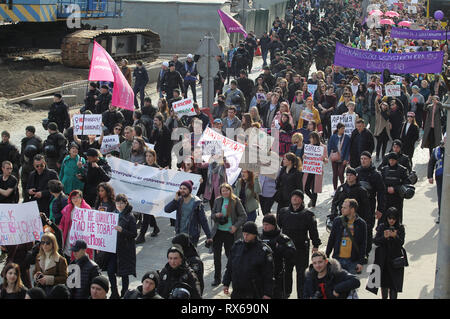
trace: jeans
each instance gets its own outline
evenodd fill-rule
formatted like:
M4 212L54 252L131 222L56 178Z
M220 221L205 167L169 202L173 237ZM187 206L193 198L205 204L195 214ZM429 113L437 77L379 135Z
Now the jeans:
M356 275L356 266L358 263L353 261L352 262L350 258L336 258L337 262L338 260L342 268L346 270L350 273Z
M267 62L268 50L261 50L263 62L263 66L266 66L267 64Z
M221 279L221 267L222 245L223 245L225 249L225 254L228 258L230 254L231 249L234 243L234 235L229 232L225 231L217 230L217 231L213 239L213 246L212 244L214 255L214 266L215 272L214 279L220 281Z
M145 86L134 86L133 91L135 96L134 99L134 104L136 108L139 108L139 105L137 99L137 94L140 93L140 98L141 108L144 104L145 94Z

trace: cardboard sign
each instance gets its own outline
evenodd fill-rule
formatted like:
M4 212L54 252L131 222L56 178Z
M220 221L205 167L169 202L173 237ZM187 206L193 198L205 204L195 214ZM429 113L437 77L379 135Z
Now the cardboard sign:
M77 240L83 240L87 243L87 247L93 249L114 253L116 252L117 234L117 230L114 229L118 225L119 215L120 214L80 208L75 208L72 214L72 225L69 236L69 241L71 245L74 245Z
M341 115L331 115L331 129L333 133L336 129L339 122L345 125L345 134L350 135L351 135L356 126L355 125L356 119L356 115L354 114L345 114Z
M75 135L101 135L102 131L102 114L75 114L73 117L73 129Z
M35 241L39 241L43 233L43 227L38 206L36 201L17 204L0 204L0 246L13 245L17 245Z
M256 93L256 98L257 100L261 100L266 101L266 95L263 93Z
M385 88L386 96L391 97L396 97L401 96L401 86L399 85L386 85Z
M107 154L113 151L119 151L120 149L120 143L119 136L117 135L111 135L107 136L104 136L102 142L101 149L100 147L100 152L103 154Z
M322 159L324 148L323 146L317 146L309 144L305 144L304 149L304 155L302 172L306 173L322 175L323 173L323 163Z
M196 115L193 104L194 103L193 99L189 98L188 98L176 102L172 104L173 109L176 114L180 117L185 116L183 115L192 116Z

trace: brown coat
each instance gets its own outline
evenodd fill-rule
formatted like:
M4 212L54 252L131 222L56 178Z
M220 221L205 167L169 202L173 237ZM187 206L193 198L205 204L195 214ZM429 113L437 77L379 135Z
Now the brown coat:
M67 280L68 275L67 268L67 260L63 257L58 254L56 256L52 256L49 264L47 268L45 268L45 261L46 257L45 255L36 257L35 269L33 273L34 279L36 279L36 273L41 271L44 276L47 276L46 286L53 286L59 284L65 284Z
M131 69L127 66L125 67L121 67L121 70L123 74L130 86L132 85L132 78Z
M434 123L434 145L430 145L428 140L431 129L432 116L433 108L433 104L429 104L423 108L425 112L426 110L427 114L426 120L424 124L424 133L422 139L422 143L421 148L434 148L438 146L441 141L442 137L441 116L442 104L438 102L435 110Z

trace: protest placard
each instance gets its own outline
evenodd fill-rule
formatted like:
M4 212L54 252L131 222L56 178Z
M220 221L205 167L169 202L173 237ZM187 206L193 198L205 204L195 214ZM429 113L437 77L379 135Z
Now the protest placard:
M307 85L308 89L308 92L311 93L311 96L314 96L314 94L317 89L318 85L316 84L309 84Z
M185 116L183 115L192 116L196 115L193 104L194 102L192 98L187 98L173 103L172 106L175 113L180 117Z
M119 136L117 135L111 135L107 136L104 136L102 142L101 149L100 147L100 152L103 154L107 154L113 151L119 151L120 147L120 143Z
M73 117L73 129L75 135L101 135L102 131L102 114L75 114Z
M263 93L256 93L256 99L259 100L266 101L266 95Z
M205 154L209 154L213 155L217 154L221 154L222 150L222 144L220 141L214 140L205 140L201 146L202 146L202 153Z
M207 127L203 133L197 145L200 146L206 141L220 141L222 144L222 149L227 161L230 165L230 167L226 169L228 181L228 183L232 185L236 180L241 170L239 167L240 162L245 149L245 145L228 138L208 127ZM202 159L206 162L208 162L212 154L203 153Z
M399 85L386 85L385 88L386 96L391 97L396 97L401 96L401 86Z
M43 233L43 227L37 203L36 201L17 204L0 204L0 246L13 245L17 245L35 241L39 241Z
M339 122L345 125L345 134L350 135L351 135L354 129L355 129L356 115L354 114L348 114L344 115L331 115L331 129L333 133L336 129Z
M149 149L155 150L154 149L154 144L149 143L145 143L148 148Z
M313 112L307 109L303 109L305 110L302 110L300 117L305 120L309 121L313 120Z
M112 253L116 253L117 231L115 228L118 224L119 215L117 213L100 211L89 209L75 208L72 214L72 225L69 236L69 241L71 245L74 245L77 240L83 240L87 243L87 247L93 249Z
M167 169L160 169L144 165L134 165L134 163L113 157L107 157L108 163L111 167L111 180L109 182L117 194L122 193L126 194L130 203L133 207L134 211L142 213L171 218L176 218L176 211L169 214L164 212L165 205L174 199L175 194L179 189L179 187L183 181L190 180L193 182L193 187L192 196L196 195L200 184L201 175L188 173Z
M317 174L319 175L323 173L323 163L322 158L324 149L323 146L317 146L309 144L305 144L304 149L304 156L302 172L306 173Z

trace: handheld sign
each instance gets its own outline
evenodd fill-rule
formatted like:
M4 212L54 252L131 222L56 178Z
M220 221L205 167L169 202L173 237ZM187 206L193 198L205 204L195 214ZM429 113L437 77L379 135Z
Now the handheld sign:
M176 102L172 104L173 109L176 114L180 117L185 116L183 115L192 116L196 115L196 113L194 109L193 101L191 98L187 98Z
M13 245L17 245L35 241L39 241L43 233L43 226L36 200L31 202L16 204L0 204L0 246Z
M77 114L73 116L73 129L75 135L101 135L102 131L102 114Z
M314 94L317 89L318 85L316 84L309 84L307 85L308 89L308 92L312 93L311 94L311 96L314 96Z
M386 85L385 88L386 96L391 97L396 97L401 96L401 86L399 85Z
M104 137L102 143L100 150L101 153L103 154L107 154L113 151L119 151L120 147L120 143L119 136L117 135L110 135Z
M324 147L322 146L317 146L309 144L305 144L304 149L304 154L303 167L302 172L306 173L322 175L323 173L323 163L322 159Z

